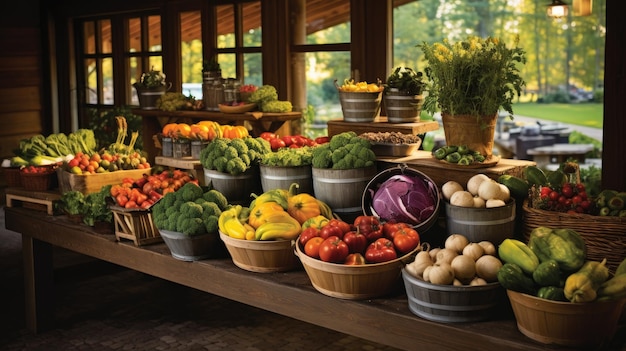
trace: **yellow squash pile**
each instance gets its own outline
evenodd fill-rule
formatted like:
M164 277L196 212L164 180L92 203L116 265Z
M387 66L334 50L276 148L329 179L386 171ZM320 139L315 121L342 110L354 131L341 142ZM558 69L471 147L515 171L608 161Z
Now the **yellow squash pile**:
M333 217L330 207L322 201L307 193L297 193L298 186L294 183L289 189L274 189L257 196L247 208L241 205L235 205L221 213L218 221L219 229L222 233L236 239L249 240L292 240L298 237L303 228Z

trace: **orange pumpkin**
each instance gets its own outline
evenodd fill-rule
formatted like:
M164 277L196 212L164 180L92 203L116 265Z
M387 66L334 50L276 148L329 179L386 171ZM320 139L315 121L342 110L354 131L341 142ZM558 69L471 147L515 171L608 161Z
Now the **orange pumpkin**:
M176 136L178 137L189 138L191 134L191 128L189 124L184 123L180 123L177 125L176 132Z
M318 216L321 214L320 208L316 198L311 195L307 193L300 193L302 194L293 195L288 198L288 207L287 212L301 224L310 218Z
M162 132L163 136L168 137L174 137L176 134L177 127L177 123L169 123L165 125L164 125L162 129Z
M209 127L207 125L195 124L190 125L191 129L190 137L194 139L204 140L208 140Z
M218 123L214 121L208 121L204 120L206 121L199 121L197 124L209 127L208 128L207 137L207 140L211 141L216 138L218 137L222 137L222 132L221 125Z
M242 138L250 135L249 134L248 130L243 126L239 126L225 125L223 126L222 127L222 137L231 139L238 138Z

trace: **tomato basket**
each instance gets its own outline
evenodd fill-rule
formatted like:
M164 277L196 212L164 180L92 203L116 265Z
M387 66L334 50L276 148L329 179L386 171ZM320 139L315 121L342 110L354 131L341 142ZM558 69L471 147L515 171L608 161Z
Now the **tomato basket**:
M27 168L21 168L20 173L21 183L25 190L32 191L45 191L50 190L58 186L58 179L55 170L57 167L57 165L52 165L48 166L37 166L40 170L32 173L24 170Z
M333 297L351 300L359 300L383 296L401 288L400 272L404 265L412 260L416 252L420 250L419 246L412 251L400 257L390 261L379 263L359 265L349 265L326 262L309 256L304 253L301 244L296 244L296 254L299 258L314 288L323 294Z

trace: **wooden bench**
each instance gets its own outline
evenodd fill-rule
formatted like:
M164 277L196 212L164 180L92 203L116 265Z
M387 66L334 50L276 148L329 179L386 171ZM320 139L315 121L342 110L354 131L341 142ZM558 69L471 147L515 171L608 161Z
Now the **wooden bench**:
M578 161L578 163L585 163L586 154L594 150L594 146L591 144L554 144L554 145L538 147L526 150L528 155L532 156L538 167L543 168L552 163L560 164L572 158Z

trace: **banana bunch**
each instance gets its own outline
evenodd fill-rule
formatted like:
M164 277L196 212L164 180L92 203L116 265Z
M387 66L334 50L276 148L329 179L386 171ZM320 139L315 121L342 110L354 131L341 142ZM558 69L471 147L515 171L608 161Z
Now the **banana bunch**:
M244 240L255 240L255 229L247 223L247 221L249 214L249 209L240 205L235 205L221 213L218 219L218 227L221 232L233 238Z
M597 300L618 299L626 297L626 259L624 259L617 268L614 276L606 281L601 285L597 291Z

